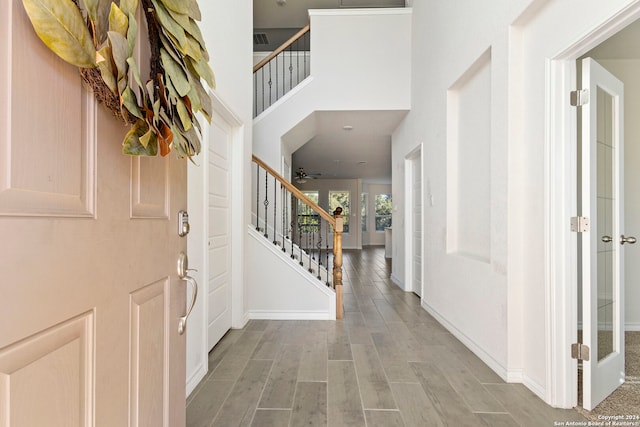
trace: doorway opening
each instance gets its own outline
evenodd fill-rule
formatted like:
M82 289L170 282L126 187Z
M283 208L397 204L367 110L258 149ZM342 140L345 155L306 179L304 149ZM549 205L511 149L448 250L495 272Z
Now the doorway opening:
M422 297L423 293L423 267L422 262L423 256L422 252L423 244L423 222L422 218L423 208L423 190L422 185L423 181L422 164L422 148L421 144L405 157L405 189L406 201L405 212L407 212L407 217L405 229L406 236L405 241L405 264L406 278L405 290L415 293L418 297Z
M580 80L583 74L584 58L591 58L624 87L624 100L621 106L627 119L620 124L620 136L622 144L618 147L607 139L614 136L611 127L601 121L597 126L595 157L595 188L587 193L578 178L578 206L584 206L585 197L592 197L596 202L592 210L596 217L589 233L584 234L578 241L578 252L584 254L578 263L578 342L584 343L591 325L595 328L591 335L596 341L591 343L591 361L578 362L577 385L578 405L586 416L595 420L604 415L633 413L640 398L640 365L637 361L640 354L640 309L629 303L640 297L640 267L640 248L632 246L636 239L628 235L640 234L640 175L634 166L640 159L640 144L634 143L640 136L640 127L635 124L633 118L640 114L640 103L636 100L640 92L640 48L633 43L640 34L640 20L632 23L583 55L577 62L578 87L585 87ZM590 272L584 273L586 253L584 239L588 234L596 246L592 249L594 264L592 270L594 319L582 309L591 291L586 288ZM611 109L615 97L598 86L597 93L591 94L599 106L595 116L606 119L617 116ZM622 358L620 367L609 371L603 379L590 379L590 374L596 369L605 369L616 356ZM605 392L604 399L595 397L607 381L615 383L613 392ZM578 112L578 141L583 135L585 118L583 113ZM578 143L578 176L586 176L580 158L584 158ZM616 283L621 280L617 293ZM619 156L619 166L614 160ZM614 193L619 190L619 199ZM614 320L620 316L619 323Z

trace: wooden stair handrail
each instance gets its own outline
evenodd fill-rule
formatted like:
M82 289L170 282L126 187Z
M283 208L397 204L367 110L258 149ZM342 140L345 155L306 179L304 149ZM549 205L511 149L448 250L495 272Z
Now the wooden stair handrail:
M274 177L283 186L295 196L296 198L301 200L324 219L334 228L336 223L335 218L314 202L305 195L297 188L256 156L252 154L252 160Z
M259 70L268 63L279 54L293 44L293 43L310 30L310 24L308 24L304 27L279 47L253 67L253 71L254 73Z

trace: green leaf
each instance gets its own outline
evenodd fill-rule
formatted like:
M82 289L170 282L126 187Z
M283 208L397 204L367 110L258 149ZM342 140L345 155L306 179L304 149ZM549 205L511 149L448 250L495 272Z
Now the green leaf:
M189 1L181 0L161 0L162 2L167 8L179 13L184 14L188 14L189 10Z
M201 111L209 123L211 122L212 112L212 102L208 92L204 88L200 81L192 81L193 85L196 90L201 104L201 108L197 111Z
M132 56L136 41L138 33L138 24L133 15L134 14L129 14L129 25L126 36L129 48L128 51L129 56Z
M112 56L118 72L117 75L118 81L127 78L128 68L127 59L129 58L128 51L128 43L125 37L118 32L110 31L108 33L108 37L112 51Z
M150 138L147 142L146 148L141 142L140 138L150 131L148 126L144 120L138 120L132 127L124 138L123 145L123 153L129 155L133 155L156 156L158 152L157 140Z
M180 129L174 124L171 125L171 130L174 136L172 146L177 152L180 158L189 157L190 147L187 140L183 135Z
M72 0L23 0L24 7L38 36L54 53L67 62L73 65L84 68L96 68L96 51L89 31L78 7Z
M164 30L173 36L177 41L180 47L185 48L187 43L185 31L183 27L174 20L164 6L159 1L153 0L151 1L155 7L156 15L160 23Z
M149 131L139 138L140 142L145 149L146 149L153 140L156 139L156 135L150 130Z
M131 57L126 60L129 66L129 70L133 73L134 80L137 85L139 90L142 97L142 105L146 105L147 96L146 89L142 82L140 74L139 68L134 57Z
M96 22L97 20L97 16L98 6L99 0L82 0L85 9L87 10L89 18L92 20L90 21Z
M191 18L200 22L202 18L201 13L197 0L191 0L189 4L189 11L188 13Z
M166 9L170 16L181 26L187 31L189 31L191 24L190 25L190 20L188 14L184 13L179 13L168 8Z
M194 114L201 110L202 108L202 104L200 100L198 92L194 85L193 84L191 90L187 96L191 105L192 110Z
M210 88L215 89L216 85L215 76L212 70L207 62L203 61L198 61L187 56L186 60L188 68L193 69L194 73L206 81Z
M183 69L167 52L164 48L161 48L161 58L162 64L167 76L169 77L178 93L181 97L186 95L190 91L191 85Z
M96 22L95 22L97 37L101 37L98 41L99 46L106 41L109 23L109 19L110 9L111 0L99 0L97 12Z
M98 52L106 60L98 62L98 66L100 70L102 78L105 83L113 93L118 93L117 88L116 73L114 72L114 68L112 60L112 56L111 47L107 44L101 48Z
M200 44L202 49L206 52L204 38L198 25L196 21L192 19L190 19L191 26L187 29L188 33L192 35Z
M129 21L127 15L114 3L112 3L110 12L109 17L109 30L118 33L126 38L129 25Z
M126 88L122 94L122 100L123 104L130 113L140 119L144 118L142 113L140 110L138 100L135 94L130 87L126 87Z
M138 0L120 0L120 9L127 15L135 15L136 11L138 7Z
M187 34L187 45L184 51L184 54L198 61L204 59L201 47L198 41L193 37L189 34Z
M176 107L177 112L183 127L185 130L189 130L192 126L191 117L187 108L182 100L183 99L178 99Z

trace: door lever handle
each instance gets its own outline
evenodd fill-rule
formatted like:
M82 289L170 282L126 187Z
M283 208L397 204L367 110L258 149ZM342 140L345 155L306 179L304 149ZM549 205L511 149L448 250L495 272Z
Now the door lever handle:
M633 244L635 244L637 240L636 238L632 236L626 237L623 235L621 235L620 238L620 242L622 245L626 243Z
M194 287L191 301L185 315L179 318L178 328L178 332L181 336L186 329L187 320L196 303L198 292L198 285L195 279L187 274L190 271L198 271L195 269L188 269L188 256L183 252L181 252L178 257L177 268L178 277Z
M185 315L179 318L178 328L178 332L181 336L184 332L186 330L187 320L193 309L194 308L198 293L198 286L196 280L188 275L182 278L184 280L193 285L193 292L191 301Z

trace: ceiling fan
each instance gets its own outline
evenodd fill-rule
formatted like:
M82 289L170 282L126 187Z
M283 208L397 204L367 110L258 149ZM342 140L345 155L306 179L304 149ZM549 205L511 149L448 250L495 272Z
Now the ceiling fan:
M299 167L297 171L295 173L295 181L300 184L306 183L308 179L316 179L321 176L321 173L307 173L305 172L303 167Z

